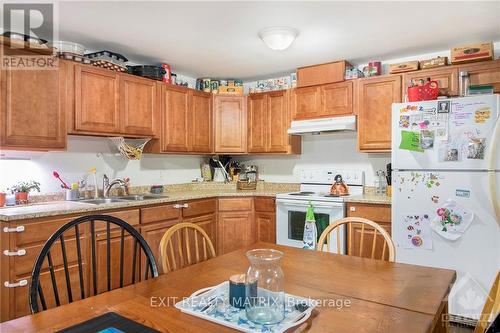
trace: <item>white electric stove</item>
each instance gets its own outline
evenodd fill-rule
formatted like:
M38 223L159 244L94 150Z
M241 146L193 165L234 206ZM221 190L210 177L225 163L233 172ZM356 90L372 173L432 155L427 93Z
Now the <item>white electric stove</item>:
M277 244L303 248L302 242L306 211L309 204L312 204L319 236L328 225L345 216L346 209L345 198L351 196L363 194L364 176L363 171L355 170L340 170L333 167L323 167L319 168L305 168L300 170L300 178L301 184L299 192L295 192L279 194L276 197L277 214L276 219L276 237ZM334 181L335 175L341 175L349 190L349 196L334 196L330 195L330 189ZM342 255L345 252L345 230L340 226L341 242L340 246ZM337 247L337 238L335 232L330 239L331 249L335 250Z

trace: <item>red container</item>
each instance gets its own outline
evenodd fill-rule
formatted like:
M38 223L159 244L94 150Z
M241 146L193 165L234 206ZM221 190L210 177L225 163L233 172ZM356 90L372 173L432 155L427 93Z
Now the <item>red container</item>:
M408 101L411 102L423 101L430 100L434 100L438 98L439 92L438 81L428 81L422 86L408 87L407 90Z
M172 83L171 80L171 76L172 72L171 71L171 67L169 64L163 63L162 62L161 66L165 71L165 75L164 73L163 77L162 81L166 83Z
M0 207L3 207L5 205L6 197L6 193L1 192L0 195Z

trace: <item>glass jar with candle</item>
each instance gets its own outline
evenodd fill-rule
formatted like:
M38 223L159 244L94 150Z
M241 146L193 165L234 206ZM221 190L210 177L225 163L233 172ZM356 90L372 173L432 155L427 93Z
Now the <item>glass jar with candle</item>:
M250 262L250 266L246 274L247 301L245 308L247 318L253 322L259 324L269 325L279 323L284 319L285 311L284 275L281 267L281 263L283 256L283 252L273 249L255 249L245 253Z

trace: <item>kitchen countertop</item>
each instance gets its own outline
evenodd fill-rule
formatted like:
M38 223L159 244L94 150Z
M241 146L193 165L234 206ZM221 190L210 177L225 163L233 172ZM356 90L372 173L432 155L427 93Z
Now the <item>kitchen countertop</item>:
M392 198L385 195L379 195L370 193L370 194L365 193L365 194L348 197L344 199L347 202L361 203L376 204L382 204L391 205L392 199L391 201Z
M97 212L101 211L145 206L179 201L208 198L223 197L235 197L264 196L275 197L277 193L282 193L290 191L286 188L280 189L268 189L246 190L228 189L224 189L196 189L172 191L167 191L161 195L168 197L143 200L139 201L125 201L102 204L98 205L74 201L58 201L31 205L0 208L0 221L11 221L61 215L93 212Z

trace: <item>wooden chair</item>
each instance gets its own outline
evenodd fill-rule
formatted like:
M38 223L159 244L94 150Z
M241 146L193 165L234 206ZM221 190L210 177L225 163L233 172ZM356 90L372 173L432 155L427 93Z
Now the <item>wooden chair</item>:
M383 261L386 256L386 248L388 251L388 261L394 262L395 258L395 246L388 232L378 224L368 219L357 217L349 217L338 220L326 228L321 235L318 242L317 249L319 251L323 251L326 240L327 251L331 251L330 240L330 233L336 230L337 253L341 253L340 243L341 245L340 229L338 228L342 225L347 225L347 240L348 244L347 255L354 255L353 246L354 239L353 232L353 225L356 224L361 225L361 229L359 232L359 256L363 258L363 250L365 246L365 234L369 234L373 238L369 253L367 253L371 259L379 259L375 257L378 239L378 234L381 234L383 243L382 254L380 259ZM366 230L365 226L369 226L370 230Z
M158 276L157 266L151 250L147 243L138 231L126 222L116 217L105 215L91 215L81 217L67 223L61 227L50 237L42 248L34 265L29 288L29 302L32 313L40 312L39 302L43 311L48 308L47 304L59 306L63 303L71 303L75 300L83 299L89 296L113 289L112 286L121 288L125 285L135 283L136 279L140 280L141 261L138 249L138 244L145 256L144 279ZM42 280L49 283L48 274L50 278L53 294L46 294L49 290L42 288ZM112 278L112 267L115 268L119 265L119 281ZM101 267L107 271L98 278L98 271ZM72 286L72 280L78 280L79 288ZM87 274L89 260L91 264L91 271ZM68 262L74 261L78 264L70 266ZM124 276L124 270L130 272L129 276ZM111 229L111 224L120 227ZM92 293L90 289L90 280L92 280ZM112 232L119 235L111 237ZM118 277L115 273L113 268L113 277ZM97 234L102 230L102 237ZM90 232L90 242L87 236ZM76 278L76 268L79 272ZM97 224L100 229L95 229ZM115 256L119 260L118 265ZM119 248L117 242L119 238Z
M500 309L500 273L498 271L494 282L487 298L480 317L475 328L474 333L483 333L487 331L488 325L488 320L492 317L493 321L499 315Z
M163 270L165 273L172 271L203 261L207 260L216 256L214 247L207 233L198 225L191 223L179 223L166 231L161 240L160 245L160 253Z

